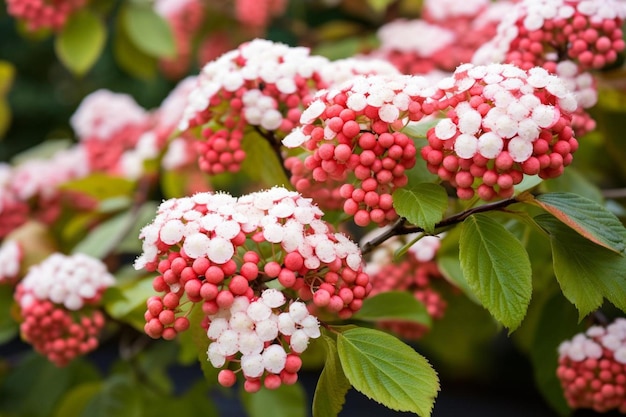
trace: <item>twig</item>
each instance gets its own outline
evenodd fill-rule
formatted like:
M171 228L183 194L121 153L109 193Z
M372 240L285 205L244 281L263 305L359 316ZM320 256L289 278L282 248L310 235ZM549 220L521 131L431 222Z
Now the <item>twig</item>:
M254 128L270 145L274 153L277 157L280 163L282 169L288 180L292 179L291 178L291 172L287 169L285 165L280 142L271 131L266 131L255 125Z
M418 225L407 224L405 218L400 218L387 230L382 234L363 244L361 252L364 254L371 252L374 248L381 244L391 237L426 231ZM495 210L501 210L512 204L520 201L514 197L493 203L487 204L469 209L451 216L439 222L435 225L435 230L441 230L459 223L463 221L468 217L474 214L484 212Z
M606 198L613 199L617 199L626 198L626 188L618 188L616 189L606 189L601 191L603 197Z

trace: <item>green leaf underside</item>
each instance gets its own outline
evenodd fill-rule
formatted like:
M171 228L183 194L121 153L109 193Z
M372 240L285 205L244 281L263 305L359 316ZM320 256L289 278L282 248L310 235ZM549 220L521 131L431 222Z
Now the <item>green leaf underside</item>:
M434 233L435 224L441 220L448 204L447 195L443 187L430 183L422 183L409 188L400 188L393 193L393 205L398 215L405 218L413 224L421 227L428 233Z
M307 411L305 396L305 392L300 382L292 385L281 385L277 390L270 390L263 388L259 391L255 393L249 393L241 390L241 396L244 407L249 417L266 417L270 415L273 417L306 417ZM268 405L270 406L272 412L268 412Z
M176 53L176 48L172 31L165 19L158 14L150 7L146 5L129 3L122 16L125 30L133 44L140 50L148 55L158 58L165 57L174 57Z
M588 314L601 306L605 298L622 310L626 312L626 257L594 244L549 214L545 214L535 217L536 222L550 234L550 240L552 248L554 272L565 297L577 307L581 319Z
M621 253L625 250L624 238L626 230L617 217L599 204L591 200L573 193L551 193L541 195L535 198L534 202L571 228L587 239L614 252Z
M524 317L532 295L532 270L528 255L522 244L518 241L514 235L497 222L485 214L474 214L466 219L462 224L459 245L459 254L463 273L470 288L483 305L499 321L512 331L520 325Z
M312 410L313 417L336 417L342 409L345 402L345 397L351 386L343 371L338 354L336 342L331 338L323 334L322 338L326 345L326 361L318 381L313 399Z
M342 367L346 376L354 388L369 398L393 410L413 412L423 417L430 415L434 404L434 400L439 390L439 381L436 373L426 359L398 339L381 331L364 328L353 328L337 335L338 352Z
M423 303L418 300L411 294L407 292L395 291L391 291L381 293L369 298L365 299L361 309L353 315L354 319L372 322L384 320L393 320L417 323L428 326L431 326L431 319Z
M71 71L77 75L83 75L94 65L101 53L104 47L106 39L106 28L100 19L86 8L75 13L71 16L61 32L55 39L55 49L58 56L62 63Z

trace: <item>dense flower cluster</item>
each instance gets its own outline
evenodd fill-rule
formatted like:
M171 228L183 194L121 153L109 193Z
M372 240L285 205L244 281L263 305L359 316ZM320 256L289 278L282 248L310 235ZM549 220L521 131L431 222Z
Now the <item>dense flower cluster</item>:
M265 289L259 297L236 296L231 305L222 307L216 314L209 315L207 335L211 341L207 353L208 359L215 368L221 368L237 361L245 379L244 389L249 392L257 392L261 387L262 382L267 389L275 389L284 383L290 385L297 381L297 373L302 363L299 355L307 348L310 338L317 338L321 335L317 318L310 314L305 304L299 301L293 301L287 304L287 300L281 291L274 289ZM222 385L231 386L237 380L234 371L230 369L223 369L218 376L218 380Z
M0 284L12 284L18 279L21 267L21 262L24 254L21 245L16 240L9 239L2 242L0 246Z
M101 261L82 254L77 254L70 256L55 253L39 264L32 267L16 288L15 298L19 306L23 321L20 326L22 337L38 351L58 366L63 366L76 357L93 350L98 346L98 336L105 323L104 315L98 308L104 290L115 283L114 277L108 273L106 267Z
M500 62L512 63L524 69L529 69L536 66L544 66L546 62L572 59L583 69L600 69L615 61L618 53L624 50L625 44L622 38L622 24L626 15L626 5L620 0L592 0L588 1L566 0L557 0L548 2L541 0L522 0L515 3L515 7L508 14L504 15L497 29L497 34L488 42L484 43L477 52L473 62L477 63Z
M314 93L324 86L318 70L329 61L325 58L309 55L309 50L303 47L293 48L286 45L256 38L204 66L198 78L198 86L191 93L179 127L182 131L199 126L204 140L198 143L200 168L210 174L238 171L245 155L242 145L243 138L250 128L257 129L262 135L271 132L280 139L298 123L302 110L311 100Z
M617 318L614 322L605 327L599 326L592 326L584 333L578 334L571 339L562 343L559 347L559 364L557 370L557 375L563 388L565 396L570 407L574 409L590 409L602 413L615 410L626 414L626 318Z
M370 277L372 285L371 297L387 291L403 291L413 294L416 299L423 303L432 319L441 319L445 313L447 303L433 285L435 281L444 281L434 258L440 246L440 236L426 236L422 237L410 247L406 254L398 261L393 260L394 253L408 242L414 239L415 234L402 237L396 237L388 240L372 252L366 265L365 270ZM393 320L384 320L377 323L381 328L386 329L405 339L417 339L423 336L429 329L425 326L420 324ZM372 237L372 232L364 237L364 241Z
M538 67L525 71L510 64L492 64L485 66L465 65L459 66L453 75L437 84L443 93L441 100L450 106L447 117L438 122L436 126L428 131L428 145L422 148L421 155L427 162L428 169L453 185L460 199L470 199L476 189L480 198L486 200L513 195L515 185L520 183L525 175L538 175L543 179L558 177L572 160L572 154L578 149L578 143L573 134L570 113L576 110L578 106L575 98L561 79Z
M343 209L347 214L353 216L357 225L365 226L372 222L382 225L398 217L392 205L391 193L397 188L407 184L405 171L415 165L416 150L413 141L400 131L408 121L416 121L438 110L437 103L429 98L437 91L426 78L405 76L375 76L359 76L337 87L321 91L300 118L301 127L294 129L282 142L288 148L302 147L312 153L304 160L304 166L314 181L323 182L328 188L341 186L339 193L344 200ZM299 192L307 193L311 182L306 172L297 170L291 180Z
M123 168L120 163L123 153L128 150L136 148L142 135L149 127L151 122L149 113L137 104L131 96L102 89L94 92L85 97L71 118L70 123L86 153L89 166L92 171L104 172L114 175L123 175Z
M193 303L201 303L205 314L216 314L220 308L229 306L236 296L246 296L250 299L264 289L267 281L276 279L285 290L293 296L344 317L348 317L361 306L363 298L370 292L369 278L362 270L360 251L356 244L340 233L333 233L321 217L323 213L310 200L283 188L277 187L236 198L226 194L199 193L189 197L168 200L161 204L156 219L142 230L143 254L135 261L135 267L160 272L153 282L154 290L165 294L149 298L147 306L145 331L151 336L170 339L190 325L186 317L190 306L181 304L186 299Z
M5 236L28 220L29 211L29 207L27 203L18 197L18 196L11 186L12 168L9 164L4 163L0 163L0 238L4 238Z
M371 55L388 60L404 74L417 75L429 74L433 71L452 71L460 64L470 62L477 49L496 34L496 28L503 15L512 7L512 2L505 1L493 2L486 0L472 0L461 3L457 1L440 1L433 0L424 2L421 19L396 19L385 24L376 32L381 45Z
M53 1L43 0L7 0L7 13L12 16L25 22L28 30L33 31L44 29L50 29L54 31L60 31L65 25L68 19L72 14L86 5L87 0L57 0Z

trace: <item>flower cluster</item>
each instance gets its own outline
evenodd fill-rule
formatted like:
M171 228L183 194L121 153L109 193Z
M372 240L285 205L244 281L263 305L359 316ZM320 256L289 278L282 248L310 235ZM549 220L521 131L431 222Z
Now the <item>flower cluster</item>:
M7 239L0 245L0 284L11 284L16 282L20 272L22 259L24 254L20 243L15 240Z
M244 28L248 28L253 33L259 35L264 31L273 17L279 16L285 11L287 4L287 0L235 0L235 17Z
M191 197L168 200L161 204L156 219L142 230L143 254L134 262L137 269L157 270L161 274L154 279L154 289L165 294L149 298L145 331L152 337L173 338L180 331L188 327L186 316L189 310L182 304L183 296L192 303L201 303L205 314L216 314L223 305L229 305L236 296L252 296L264 288L267 281L276 279L281 286L292 295L346 318L361 307L363 298L370 292L369 278L362 270L360 251L356 245L341 233L332 233L328 225L321 219L322 213L309 199L280 187L235 198L224 194L198 193Z
M430 0L424 2L421 19L397 19L385 24L378 30L377 35L381 46L371 54L374 56L383 58L394 64L403 74L424 75L436 71L452 71L462 63L470 62L477 49L496 34L496 28L503 15L512 7L512 3L507 1L491 2L487 0L472 0L461 3L449 0L443 1Z
M410 121L416 121L438 110L437 103L430 98L437 91L426 78L399 75L395 76L357 76L340 86L321 91L300 118L301 127L294 129L282 142L288 148L302 147L310 153L304 161L304 170L296 170L291 180L298 191L307 193L311 178L316 181L325 183L327 188L336 187L344 200L343 209L347 214L353 216L357 225L365 226L372 222L382 225L398 217L392 205L392 191L407 184L406 171L414 166L416 159L416 150L413 141L400 131Z
M258 130L262 135L273 134L279 139L289 132L298 123L302 110L311 100L314 93L324 86L318 70L329 61L325 58L309 55L308 48L296 48L262 39L255 39L205 65L198 77L198 86L191 93L179 127L183 131L198 127L204 139L198 143L200 168L211 175L226 172L237 172L246 155L241 146L244 136L251 127Z
M217 313L208 316L208 323L207 335L211 341L207 353L210 363L216 368L221 368L231 363L237 362L245 379L244 389L249 392L257 392L262 384L269 389L276 389L282 384L294 384L298 379L297 373L302 363L299 355L307 348L310 338L316 338L321 335L317 318L310 314L305 304L299 301L292 301L289 305L282 291L274 289L265 289L259 297L249 298L245 296L238 296L233 299L231 306L222 306ZM223 369L218 376L218 381L225 386L231 386L236 380L235 372L230 369Z
M538 67L525 71L510 64L492 64L484 66L466 64L457 68L453 76L441 81L438 86L443 92L441 100L449 105L446 118L439 121L436 126L428 131L428 145L422 148L421 153L430 171L453 185L460 199L470 199L476 191L483 200L510 197L514 191L514 185L520 183L525 175L538 175L542 178L553 178L561 175L565 166L569 165L578 146L571 127L571 113L579 107L575 98L561 79Z
M25 22L26 26L29 31L36 31L42 29L50 29L54 31L60 31L65 25L68 19L72 14L86 5L87 0L56 0L52 2L45 0L7 0L7 13L12 16Z
M600 69L615 61L619 52L623 51L625 46L621 29L626 13L624 3L618 0L592 0L588 1L566 0L558 0L547 2L543 0L523 0L516 2L511 12L504 16L498 27L496 36L481 46L474 58L474 63L503 62L512 63L524 69L541 66L550 61L572 59L583 69Z
M443 277L434 259L440 245L440 236L423 236L409 248L406 254L398 261L393 261L394 253L404 245L414 239L416 235L409 235L402 237L396 237L388 240L372 252L365 268L373 285L369 297L388 291L402 291L410 293L425 306L428 313L432 319L440 319L444 316L447 304L433 284L436 280L443 282ZM388 330L405 339L420 339L429 329L421 324L392 320L383 320L376 323L379 327ZM369 233L364 239L368 239L373 234Z
M578 334L571 339L562 343L558 348L559 356L559 364L557 370L557 375L563 388L565 396L570 407L574 409L592 409L597 412L602 413L617 409L620 413L626 413L626 318L617 318L614 322L605 327L599 326L592 326L584 333Z
M114 175L123 175L124 171L121 162L124 152L131 149L135 149L142 135L149 127L151 122L149 113L138 105L131 96L102 89L94 92L85 97L71 118L70 123L86 153L89 166L92 171L104 172Z
M11 186L12 168L9 164L4 163L0 163L0 238L4 238L12 231L27 221L29 214L29 205L24 200L20 199Z
M19 306L23 320L20 326L22 337L38 351L58 366L64 366L74 358L95 349L99 343L97 337L105 323L104 315L98 308L104 290L115 283L114 277L108 273L106 267L101 261L82 254L68 256L56 253L47 258L41 263L32 267L24 278L16 287L15 298Z

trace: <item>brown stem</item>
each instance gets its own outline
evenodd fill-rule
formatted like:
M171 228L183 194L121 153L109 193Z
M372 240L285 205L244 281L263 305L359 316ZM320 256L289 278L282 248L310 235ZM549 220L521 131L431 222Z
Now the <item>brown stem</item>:
M604 198L613 199L619 199L626 198L626 188L618 188L616 189L606 189L601 191L602 195Z
M384 242L388 239L394 236L404 235L413 233L424 232L423 228L417 225L407 224L405 218L400 218L388 229L382 234L365 243L361 250L362 254L366 254L370 252L376 247ZM468 217L473 214L495 210L501 210L512 204L518 202L516 196L508 199L503 200L493 203L487 204L469 209L451 216L439 222L435 225L435 230L439 230L447 228L463 221Z
M270 145L274 153L278 159L280 163L282 169L288 180L290 180L292 175L290 171L286 168L283 157L282 152L281 144L280 142L271 131L267 131L262 129L258 126L253 126L256 132L258 132Z

